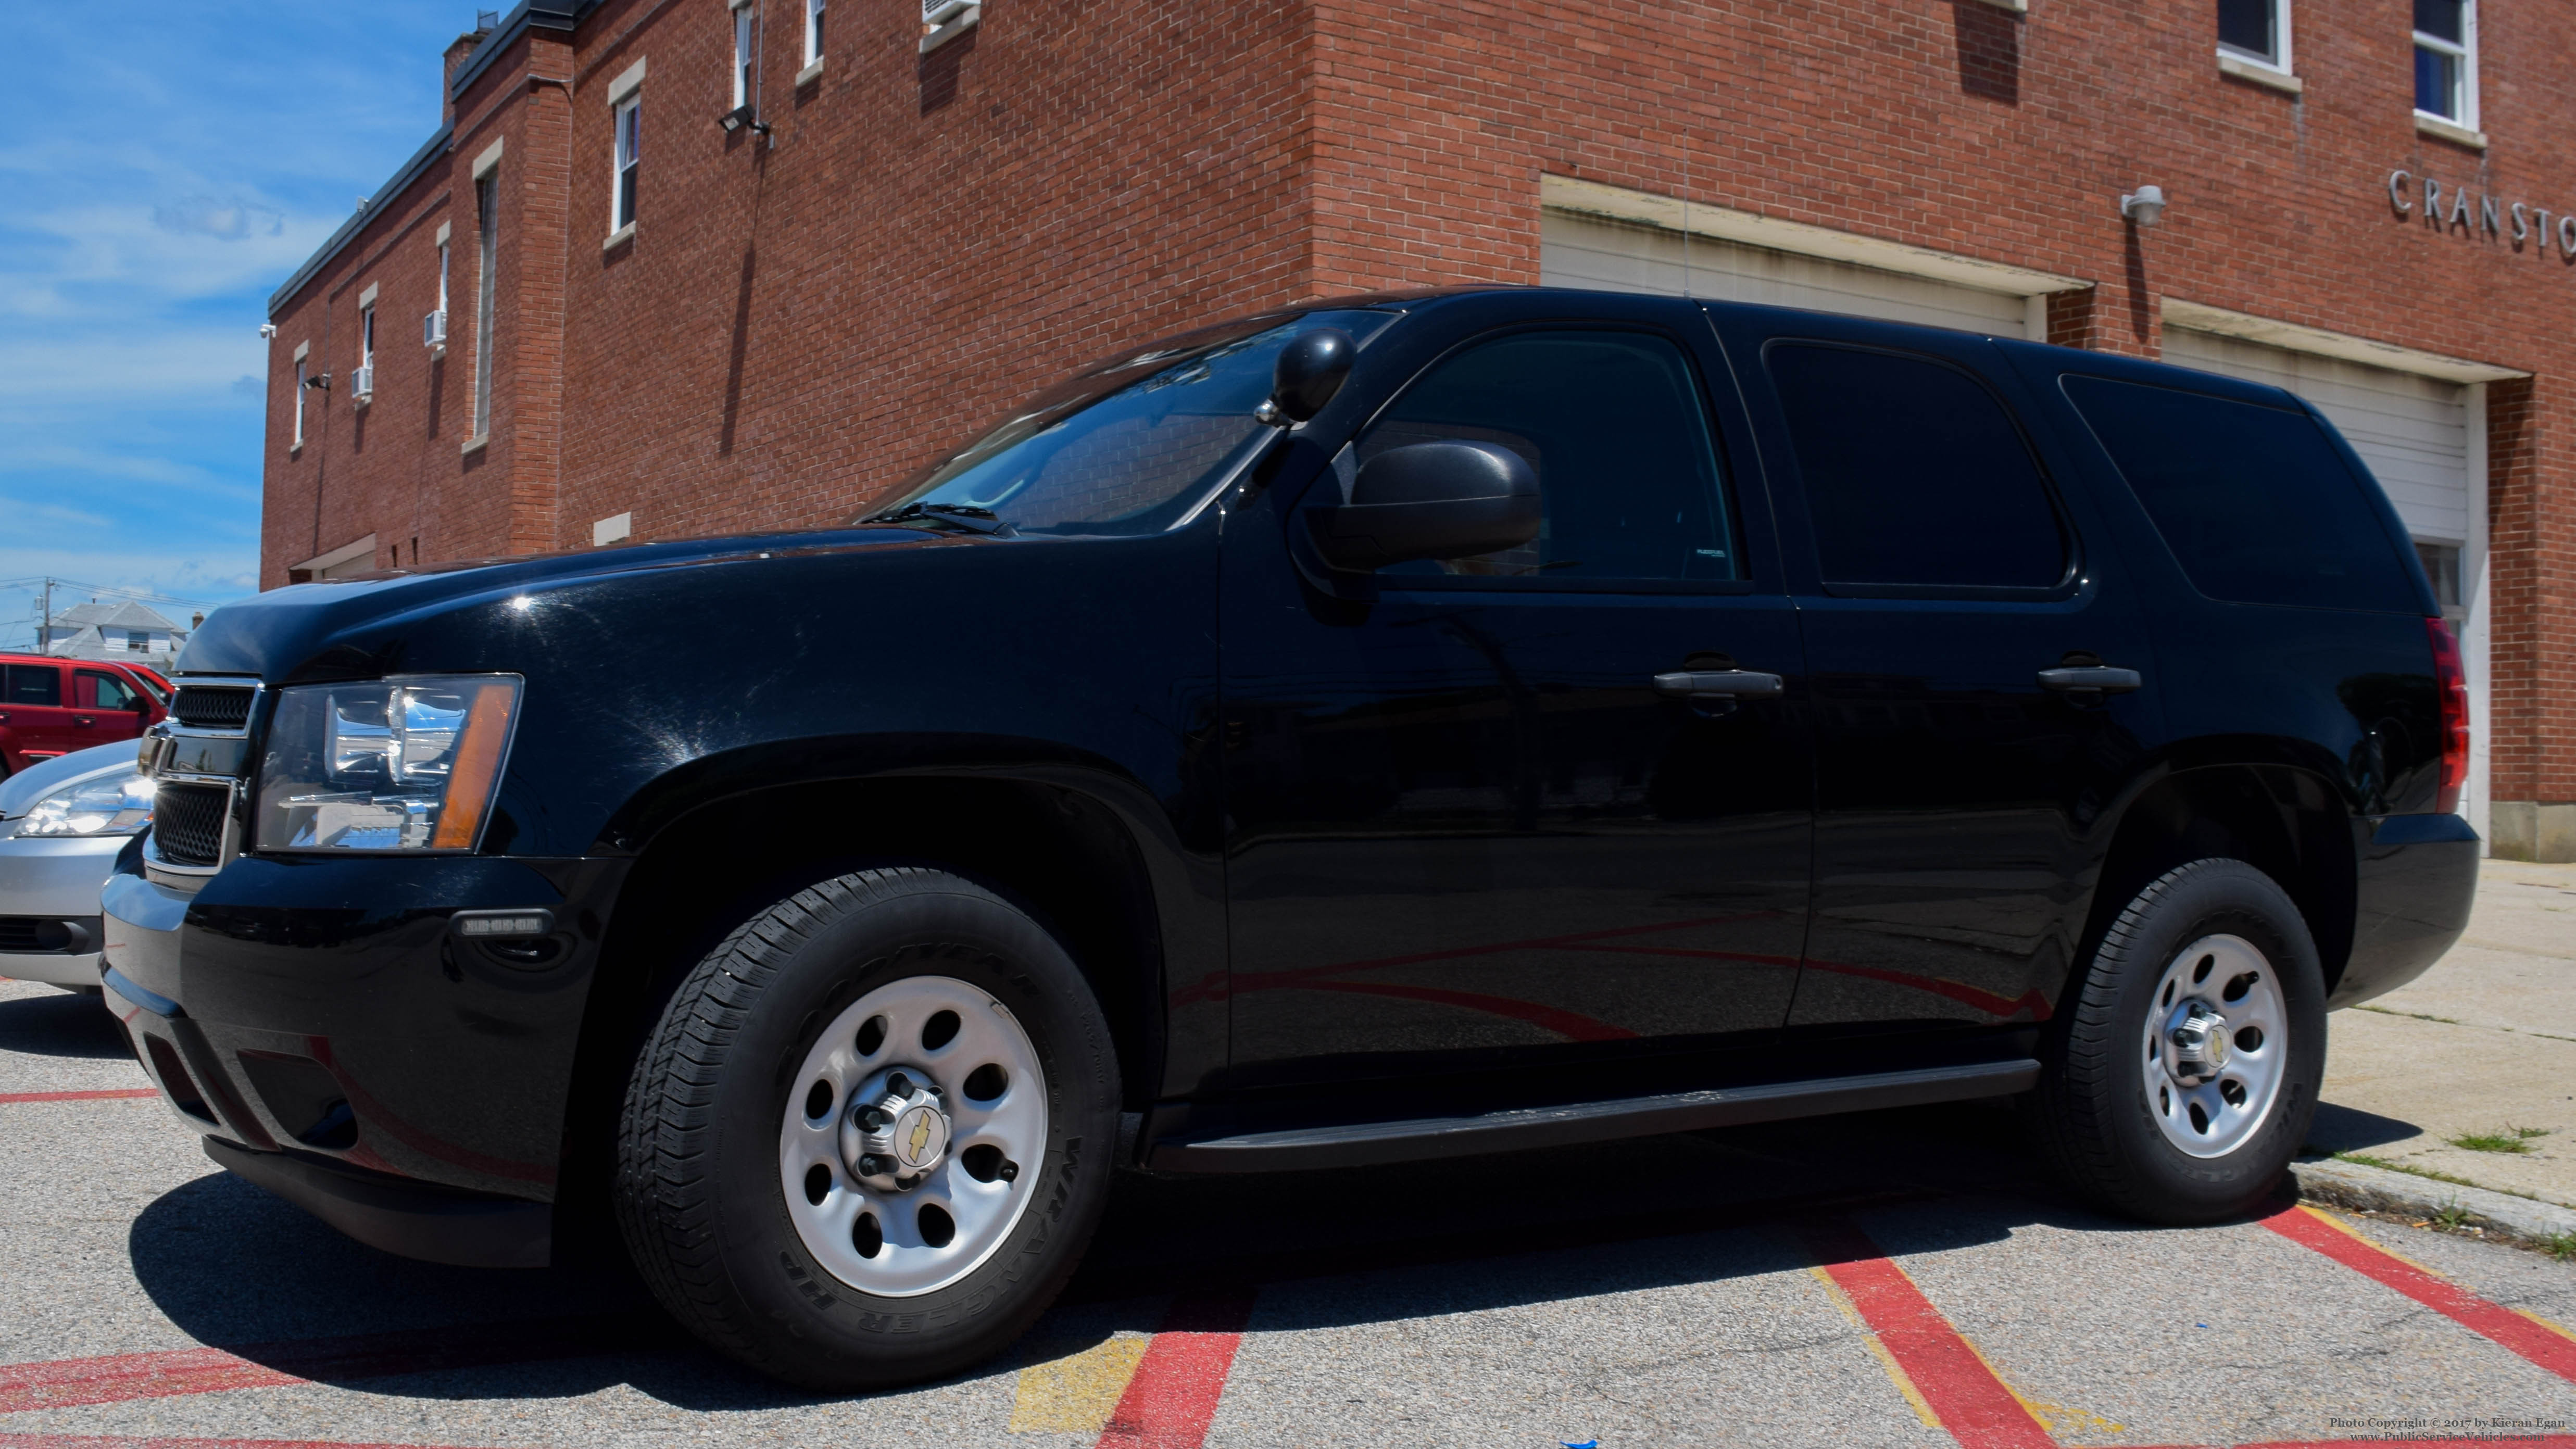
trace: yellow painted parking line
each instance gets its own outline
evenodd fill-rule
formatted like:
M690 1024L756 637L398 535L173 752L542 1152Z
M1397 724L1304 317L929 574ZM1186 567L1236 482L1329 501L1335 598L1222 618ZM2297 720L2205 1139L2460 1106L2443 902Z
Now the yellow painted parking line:
M1015 1433L1060 1432L1098 1433L1103 1429L1125 1392L1152 1339L1146 1334L1123 1332L1071 1355L1026 1367L1019 1374L1009 1431Z

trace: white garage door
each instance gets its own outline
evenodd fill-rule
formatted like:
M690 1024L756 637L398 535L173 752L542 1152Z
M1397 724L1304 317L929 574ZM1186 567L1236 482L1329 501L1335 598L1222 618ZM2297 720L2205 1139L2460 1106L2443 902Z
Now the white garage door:
M2165 333L2163 361L2283 388L2309 400L2335 424L2379 480L2412 534L2419 539L2460 546L2469 539L2470 462L2468 388L2459 384L2213 334L2169 327Z
M1546 210L1542 215L1541 279L1544 285L1669 295L1687 294L1721 300L1802 308L1953 328L2015 338L2027 336L2025 298L1833 260L1798 255L1701 237L1690 238L1686 258L1680 233Z

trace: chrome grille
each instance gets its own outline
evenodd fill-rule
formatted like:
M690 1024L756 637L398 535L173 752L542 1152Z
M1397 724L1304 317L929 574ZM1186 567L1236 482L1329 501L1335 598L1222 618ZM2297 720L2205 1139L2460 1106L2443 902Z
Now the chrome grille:
M213 866L220 863L224 829L232 792L227 786L165 781L155 790L151 834L161 860L183 866Z
M172 712L182 725L202 728L236 730L246 727L254 692L251 688L183 685L177 689Z

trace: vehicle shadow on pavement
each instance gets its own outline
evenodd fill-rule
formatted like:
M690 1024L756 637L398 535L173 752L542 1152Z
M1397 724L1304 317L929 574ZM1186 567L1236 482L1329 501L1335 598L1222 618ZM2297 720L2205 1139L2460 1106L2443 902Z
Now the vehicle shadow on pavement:
M1120 1174L1093 1250L1058 1306L1010 1353L959 1378L980 1379L1079 1351L1121 1332L1154 1332L1172 1296L1308 1282L1313 1288L1275 1299L1284 1329L1374 1323L1772 1274L1804 1266L1795 1229L1811 1222L1972 1196L1969 1235L2004 1239L2020 1224L2048 1221L2115 1227L2056 1195L2020 1147L2010 1118L1989 1108L1949 1107L1351 1171L1217 1177ZM761 1378L699 1347L657 1310L632 1276L607 1270L481 1271L417 1263L360 1246L256 1187L216 1172L162 1195L135 1220L128 1241L137 1281L172 1322L194 1338L287 1374L388 1396L433 1399L573 1397L620 1384L682 1409L754 1409L826 1402Z
M2304 1151L2308 1153L2331 1154L2364 1150L2424 1136L2424 1130L2418 1125L2358 1109L2321 1101L2307 1136Z
M131 1058L132 1053L119 1027L96 993L55 992L51 994L0 1000L0 1051L42 1056L99 1059Z

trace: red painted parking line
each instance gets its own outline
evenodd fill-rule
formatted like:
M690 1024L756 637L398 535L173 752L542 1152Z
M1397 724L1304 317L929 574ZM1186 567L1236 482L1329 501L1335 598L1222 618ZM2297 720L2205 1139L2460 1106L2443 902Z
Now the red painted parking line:
M0 1414L326 1381L358 1380L582 1356L638 1346L649 1341L649 1315L598 1315L572 1318L467 1325L238 1346L233 1349L205 1347L0 1366Z
M1807 1246L1962 1449L2057 1449L2056 1441L1895 1262L1889 1259L1856 1225L1831 1220L1801 1230Z
M160 1093L154 1088L18 1093L0 1093L0 1104L154 1098Z
M22 1434L0 1433L0 1449L442 1449L442 1446L366 1444L337 1441L291 1441L202 1438L100 1436L57 1434Z
M1097 1449L1200 1449L1217 1408L1250 1315L1255 1291L1241 1289L1183 1297L1171 1305L1097 1442Z
M2551 1325L2486 1300L2377 1246L2311 1208L2291 1207L2263 1220L2265 1226L2434 1310L2565 1379L2576 1383L2576 1339Z

